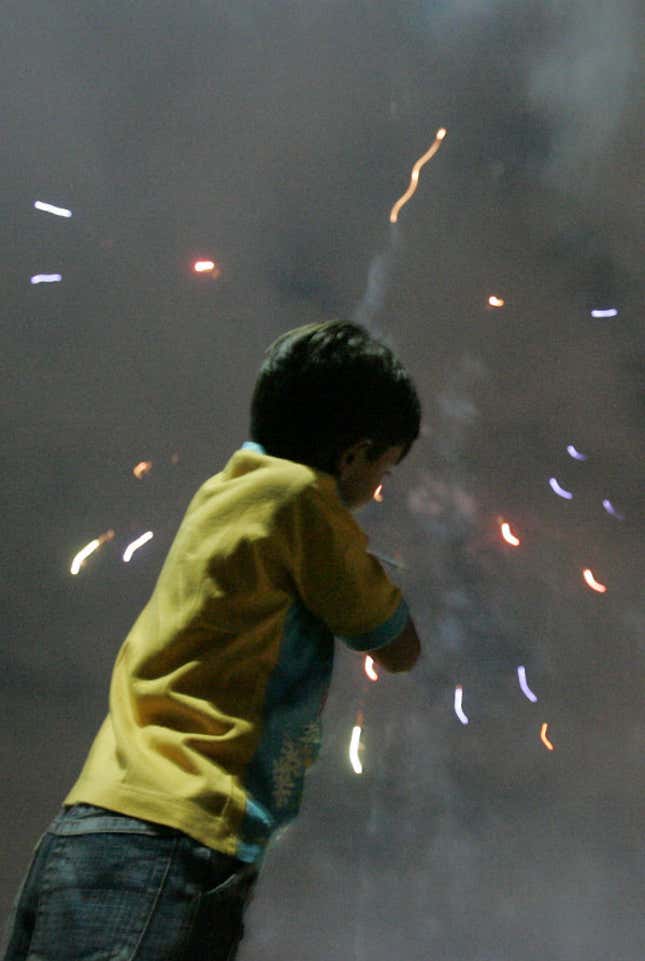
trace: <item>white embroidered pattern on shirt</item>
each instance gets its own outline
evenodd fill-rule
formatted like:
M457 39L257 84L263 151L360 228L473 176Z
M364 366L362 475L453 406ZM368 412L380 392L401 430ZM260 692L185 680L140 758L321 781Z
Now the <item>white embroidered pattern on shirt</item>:
M291 805L294 799L294 793L299 786L305 769L313 763L318 752L321 739L321 730L319 721L314 721L307 725L299 737L293 738L288 735L283 740L279 757L273 762L273 800L277 809L283 810Z

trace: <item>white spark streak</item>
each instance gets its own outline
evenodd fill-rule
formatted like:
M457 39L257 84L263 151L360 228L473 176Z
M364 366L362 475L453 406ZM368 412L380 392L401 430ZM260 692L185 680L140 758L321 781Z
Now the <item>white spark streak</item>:
M152 539L154 535L152 531L148 531L131 543L126 549L123 555L123 561L128 563L136 550Z
M41 201L37 201L33 204L36 209L66 218L71 218L72 214L71 210L46 203Z
M349 758L353 769L356 774L361 774L363 770L358 754L360 743L360 739L362 730L360 726L357 725L353 727L349 750Z
M462 724L466 725L469 723L469 719L464 712L462 707L463 693L463 688L461 684L458 684L455 689L454 704L454 709L457 716Z

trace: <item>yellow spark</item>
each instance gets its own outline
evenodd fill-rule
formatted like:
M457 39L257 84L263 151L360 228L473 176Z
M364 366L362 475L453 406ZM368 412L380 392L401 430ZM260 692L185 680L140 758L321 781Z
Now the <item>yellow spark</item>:
M87 559L94 552L104 543L114 538L115 534L114 530L109 530L93 540L78 552L73 559L70 569L71 575L77 575Z
M378 502L383 502L383 493L382 495L383 486L381 483L375 490L373 495L373 499Z
M540 737L542 742L547 748L548 750L552 751L554 750L554 746L548 738L547 735L548 723L546 722L542 724Z
M389 219L391 223L396 223L398 218L398 214L403 205L412 197L417 188L420 171L425 164L437 153L447 132L445 128L440 128L437 132L434 141L426 153L417 160L412 169L410 183L406 191L396 202L392 208Z
M506 302L501 298L496 297L498 296L491 295L488 299L488 304L493 307L500 308L504 306Z

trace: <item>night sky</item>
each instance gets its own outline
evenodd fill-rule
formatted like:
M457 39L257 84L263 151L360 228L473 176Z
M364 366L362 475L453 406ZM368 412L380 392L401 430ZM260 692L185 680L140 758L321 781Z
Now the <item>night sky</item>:
M106 708L111 664L126 632L148 597L189 498L247 438L249 398L265 346L288 327L336 316L357 317L390 342L414 375L424 407L423 435L376 502L358 514L374 550L399 562L392 575L406 591L425 650L413 673L368 681L361 659L339 647L321 760L310 773L301 816L271 848L238 961L640 961L645 954L643 917L643 466L645 462L641 254L643 77L637 0L407 0L245 3L5 0L0 50L2 123L3 323L1 358L4 486L2 684L4 768L1 910L5 916L34 845L75 779ZM389 211L441 126L448 130L440 149L421 172L417 191L391 225ZM359 708L364 712L362 776L352 771L347 748ZM72 576L72 557L108 529L116 533ZM124 547L148 529L155 537L123 564ZM34 209L37 200L71 209L71 219ZM218 275L194 273L192 263L205 257L217 262ZM531 704L517 683L520 664L539 701ZM462 684L467 726L454 713L455 685ZM500 536L504 520L522 542L515 548ZM39 273L61 273L61 283L29 283ZM607 591L593 591L582 578L587 567ZM140 480L131 471L141 460L153 466ZM545 722L554 751L539 740ZM550 477L574 497L557 496Z

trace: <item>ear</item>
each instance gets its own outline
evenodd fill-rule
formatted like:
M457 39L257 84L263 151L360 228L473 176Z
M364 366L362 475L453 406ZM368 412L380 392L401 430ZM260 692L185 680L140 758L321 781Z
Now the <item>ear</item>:
M347 469L351 469L357 459L365 455L368 449L371 445L372 441L368 439L361 439L341 452L338 459L338 472L342 475Z

